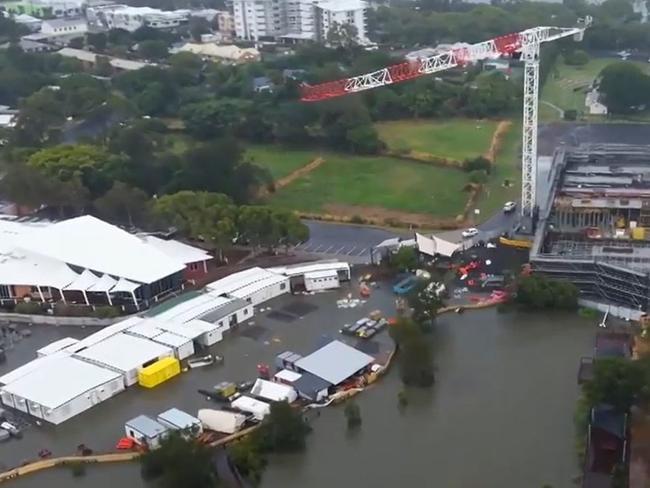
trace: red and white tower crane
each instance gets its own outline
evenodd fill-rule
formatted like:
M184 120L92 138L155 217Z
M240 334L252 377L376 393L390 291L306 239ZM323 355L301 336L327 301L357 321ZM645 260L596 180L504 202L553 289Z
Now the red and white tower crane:
M548 42L571 36L577 41L581 41L585 30L592 22L591 16L578 20L577 26L569 28L543 26L531 28L520 32L497 37L486 41L453 49L446 52L412 62L404 62L386 67L373 72L344 79L315 85L302 85L301 90L301 100L308 102L319 101L393 84L457 67L473 62L521 53L521 59L524 63L523 126L522 149L522 195L521 214L525 217L532 217L535 205L537 162L537 138L539 83L539 56L541 43Z

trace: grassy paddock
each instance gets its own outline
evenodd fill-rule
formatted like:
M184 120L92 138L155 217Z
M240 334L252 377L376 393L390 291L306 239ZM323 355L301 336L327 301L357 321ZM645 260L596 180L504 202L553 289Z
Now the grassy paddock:
M542 91L541 100L552 103L563 110L576 110L580 113L586 110L585 104L586 90L599 75L602 70L608 65L623 61L619 58L591 58L587 64L580 66L570 66L565 64L563 58L559 57L556 63L554 71L549 74ZM559 120L559 114L555 111L545 109L540 111L540 118L545 121ZM648 67L644 62L630 61L638 65L646 72Z
M419 120L409 120L382 122L375 124L381 138L391 150L404 151L410 150L427 153L441 157L459 160L476 157L486 152L489 148L491 139L498 122L489 120L457 119L452 119L445 121Z
M286 149L279 146L261 145L247 146L245 156L250 161L269 170L274 180L277 180L286 176L298 169L304 166L317 157L320 156L320 152L316 150L302 150Z
M270 203L275 206L309 212L326 213L328 205L340 205L378 207L390 210L427 214L436 217L454 217L461 213L468 196L463 190L467 180L467 174L457 170L436 167L384 157L372 157L350 156L332 153L323 154L325 162L313 172L306 174L271 196Z

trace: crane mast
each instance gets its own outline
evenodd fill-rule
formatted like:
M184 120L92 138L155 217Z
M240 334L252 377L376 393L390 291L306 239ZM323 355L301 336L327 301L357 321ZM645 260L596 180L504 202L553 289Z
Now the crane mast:
M542 26L494 38L486 41L457 48L425 58L396 64L368 73L340 80L313 85L304 84L301 88L301 100L307 102L319 101L393 84L432 74L478 61L521 53L521 59L524 63L523 118L522 143L522 190L521 215L532 218L535 206L537 166L537 136L539 85L539 59L541 43L553 41L563 38L573 36L576 41L581 41L585 30L592 22L591 16L578 20L577 26L569 28Z

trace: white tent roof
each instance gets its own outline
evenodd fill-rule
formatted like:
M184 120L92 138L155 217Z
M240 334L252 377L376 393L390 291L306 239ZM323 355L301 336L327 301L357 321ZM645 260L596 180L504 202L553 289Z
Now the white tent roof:
M117 227L91 216L86 215L35 229L18 239L17 246L77 266L143 283L151 283L184 269L184 262L171 258L153 246L147 244L139 238Z
M461 247L461 245L444 240L434 236L430 238L416 232L416 241L420 252L432 256L438 254L443 256L450 257Z
M117 281L105 273L101 278L87 289L87 291L96 292L106 292L111 290L117 283Z
M16 285L48 286L61 289L76 279L79 275L63 262L40 255L36 253L28 252L21 249L15 249L6 253L0 252L0 284Z
M124 278L120 278L115 285L111 290L111 292L126 292L130 293L136 290L141 285L137 283L134 283Z
M36 369L30 373L2 388L5 391L48 408L54 409L87 392L120 377L119 373L67 356L57 356L54 360L48 361L46 365Z
M76 354L78 357L97 362L124 372L130 371L141 367L143 364L161 357L172 356L172 350L168 347L146 339L122 333L118 333Z
M100 280L95 274L85 269L74 281L65 287L66 290L86 290Z
M208 252L196 247L191 246L176 240L166 240L150 235L138 235L146 242L170 257L179 260L185 264L203 261L212 259L212 256Z

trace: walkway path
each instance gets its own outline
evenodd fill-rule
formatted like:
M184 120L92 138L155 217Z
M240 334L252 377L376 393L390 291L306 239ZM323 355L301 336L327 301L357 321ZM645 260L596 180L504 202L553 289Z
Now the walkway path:
M560 119L564 119L564 110L550 102L542 100L540 100L539 103L543 104L558 112Z

